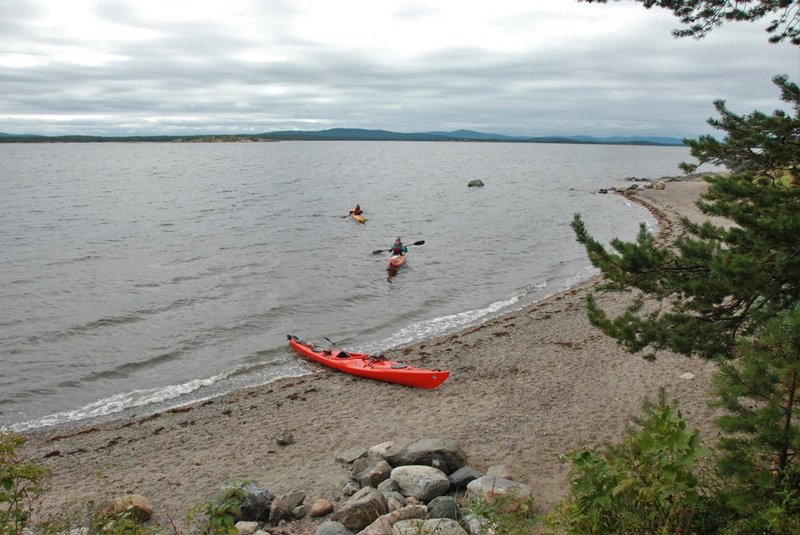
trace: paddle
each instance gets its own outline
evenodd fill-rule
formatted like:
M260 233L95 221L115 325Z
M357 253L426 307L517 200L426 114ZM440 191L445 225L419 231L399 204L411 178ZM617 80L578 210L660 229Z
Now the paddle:
M337 344L325 336L322 337L331 344L334 348L339 350L340 352L339 354L340 358L343 354L346 357L352 357L352 355L351 355L345 351L339 348Z
M349 214L345 216L339 216L342 218L348 218L352 217L353 213L353 210L350 210ZM361 214L358 215L362 215L364 214L363 209L361 213Z
M425 240L421 240L410 244L406 244L406 246L413 245L423 245L425 242ZM381 249L379 250L375 250L371 253L374 255L384 252L388 252L388 249Z

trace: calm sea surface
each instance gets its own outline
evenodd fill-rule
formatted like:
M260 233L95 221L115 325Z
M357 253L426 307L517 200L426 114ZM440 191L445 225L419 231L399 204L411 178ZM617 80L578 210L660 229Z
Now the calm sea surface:
M109 417L131 408L144 412L316 370L288 349L286 333L321 342L324 335L349 350L378 351L479 322L550 295L594 274L569 225L574 212L582 213L595 237L633 239L640 223L656 226L648 212L619 196L594 194L599 187L623 185L628 176L652 178L679 174L677 163L691 159L687 148L532 144L401 142L284 142L197 144L0 144L0 423L22 430L92 417ZM389 246L397 235L408 243L425 240L425 245L409 247L408 264L393 277L386 276L386 255L371 252ZM369 220L362 226L345 215L359 202ZM484 188L467 188L472 179L484 180Z

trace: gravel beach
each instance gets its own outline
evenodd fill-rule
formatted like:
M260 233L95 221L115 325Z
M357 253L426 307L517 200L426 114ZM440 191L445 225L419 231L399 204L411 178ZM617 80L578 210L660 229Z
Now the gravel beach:
M135 493L145 496L154 504L156 521L168 527L170 519L186 533L186 512L204 500L225 480L235 477L258 481L278 496L299 488L309 504L319 497L338 501L349 469L334 460L334 453L350 448L429 437L455 438L466 453L470 464L480 470L503 463L517 480L531 485L538 505L546 510L566 494L568 466L558 462L557 455L582 446L619 440L647 397L655 399L659 387L665 387L691 425L708 440L715 436L708 394L713 364L662 352L654 363L627 353L587 322L585 296L599 282L597 278L525 308L465 330L386 352L387 356L416 366L451 370L451 377L436 390L421 390L357 378L319 367L313 375L283 380L149 416L131 416L113 422L30 432L22 453L53 469L50 487L36 510L40 516L81 499ZM631 202L641 202L657 216L664 237L681 231L679 217L702 218L694 203L707 184L701 180L667 182L665 190L642 190L630 196ZM620 311L630 296L599 294L599 301L607 308ZM320 521L308 519L285 528L283 533L312 533ZM288 431L293 434L294 443L280 446L275 440Z

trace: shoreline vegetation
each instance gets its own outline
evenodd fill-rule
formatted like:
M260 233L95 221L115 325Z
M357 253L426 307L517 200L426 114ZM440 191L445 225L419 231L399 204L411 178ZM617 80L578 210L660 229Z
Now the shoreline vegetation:
M135 493L152 501L156 523L184 527L187 511L205 500L228 479L235 478L259 481L277 495L302 490L311 504L320 497L340 504L350 470L334 458L340 451L387 442L402 443L426 437L455 439L465 453L469 464L484 472L490 466L504 465L514 480L529 485L536 505L545 512L566 496L568 465L561 463L556 456L585 446L596 446L621 439L646 400L655 400L659 388L665 388L670 402L674 401L691 428L697 428L706 442L717 436L713 421L718 414L708 406L713 363L662 351L654 363L628 353L588 323L585 306L586 295L602 280L598 276L539 302L468 328L385 352L389 358L422 367L448 369L452 376L436 390L420 390L354 377L321 368L311 375L281 380L147 416L135 415L105 423L85 423L25 432L24 456L53 469L50 487L37 506L35 520L84 500ZM705 218L694 204L707 185L701 178L667 181L664 190L644 189L622 193L626 199L643 204L658 219L662 241L681 232L681 216L697 221ZM629 294L597 294L604 309L619 311L632 299ZM322 519L303 519L280 533L313 533ZM289 443L281 439L289 433L294 439Z
M61 135L57 136L25 135L0 133L0 143L69 143L92 142L140 142L207 143L234 142L266 142L298 140L311 141L427 141L450 142L550 143L665 146L684 146L684 141L678 138L658 136L637 136L596 137L583 135L577 136L512 136L463 130L447 132L428 132L402 133L383 130L373 130L350 128L334 128L320 131L280 131L251 134L156 135L101 136L87 135Z

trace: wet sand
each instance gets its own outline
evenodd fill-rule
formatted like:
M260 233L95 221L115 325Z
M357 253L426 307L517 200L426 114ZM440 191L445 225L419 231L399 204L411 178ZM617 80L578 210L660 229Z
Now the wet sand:
M24 453L53 469L51 487L38 508L39 516L80 500L131 493L144 494L155 506L155 520L168 527L170 519L187 534L186 511L205 500L223 481L235 477L259 481L277 496L299 488L306 493L308 505L318 498L341 499L341 489L349 474L348 468L334 460L334 453L356 446L369 446L387 441L399 442L428 436L457 439L477 470L504 463L518 481L531 484L539 506L545 510L565 495L568 469L555 456L576 448L620 439L646 398L655 399L659 387L666 387L670 399L676 401L691 427L699 428L706 439L714 438L713 411L707 406L712 364L663 352L655 363L627 353L587 322L585 296L599 282L597 278L525 308L465 330L389 351L386 356L417 366L451 370L451 377L436 390L420 390L348 376L320 367L310 376L283 380L151 416L134 416L108 423L30 432ZM668 182L665 191L645 190L631 197L646 205L659 219L663 236L680 232L679 216L701 219L694 202L707 185L701 181ZM622 310L630 296L598 294L599 300L609 310ZM282 532L313 533L319 521L305 520ZM278 446L276 438L291 431L295 443ZM680 378L690 372L692 379Z

